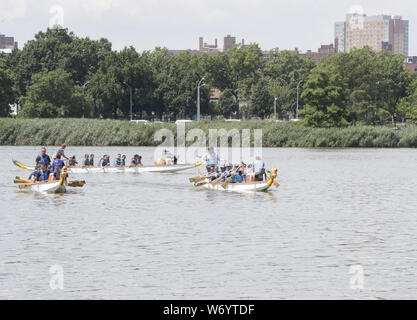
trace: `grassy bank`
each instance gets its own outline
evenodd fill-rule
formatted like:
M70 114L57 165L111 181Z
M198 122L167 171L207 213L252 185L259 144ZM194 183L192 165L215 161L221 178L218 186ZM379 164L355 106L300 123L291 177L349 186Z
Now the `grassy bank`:
M0 145L57 145L64 143L74 146L157 146L161 143L154 140L154 135L157 130L164 128L169 129L176 134L176 125L171 123L146 125L114 120L68 119L9 119L1 118L0 123ZM229 122L220 121L203 121L199 123L187 123L185 131L195 128L199 128L203 130L208 138L209 129L224 129L228 131L232 129L263 129L263 147L387 147L391 148L400 147L417 147L417 127L409 127L398 131L388 127L358 127L322 129L301 127L293 123L278 123L263 121Z

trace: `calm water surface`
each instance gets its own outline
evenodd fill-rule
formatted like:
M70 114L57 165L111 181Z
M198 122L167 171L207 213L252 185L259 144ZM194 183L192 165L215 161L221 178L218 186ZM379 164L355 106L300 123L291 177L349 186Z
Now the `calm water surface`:
M195 170L174 175L116 174L78 175L71 177L88 180L85 187L64 195L43 195L19 192L13 180L16 175L28 175L10 162L14 158L31 164L38 153L38 147L0 147L0 298L105 299L293 299L327 298L332 299L384 299L417 298L417 150L351 150L264 149L264 158L268 166L278 166L280 187L266 194L246 195L195 189L186 179L196 174ZM148 164L153 156L153 148L68 148L68 154L75 154L79 157L86 152L98 154L141 153ZM64 290L51 290L49 268L55 265L62 266L64 273ZM364 272L364 288L360 291L350 289L351 265L361 265Z

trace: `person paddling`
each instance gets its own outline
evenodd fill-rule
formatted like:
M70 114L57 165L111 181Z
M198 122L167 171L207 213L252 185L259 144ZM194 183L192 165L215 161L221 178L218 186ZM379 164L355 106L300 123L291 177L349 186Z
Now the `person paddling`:
M118 154L114 162L114 166L116 167L120 167L122 163L121 154Z
M39 162L40 168L40 169L32 174L31 180L34 182L39 182L50 181L52 173L51 172L48 168L46 164L46 162L42 161Z
M51 159L50 158L46 153L46 147L42 147L41 150L41 152L37 157L35 161L36 165L35 166L36 169L39 169L40 167L40 163L41 161L45 162L46 166L49 167L51 163Z
M102 159L100 161L99 165L103 168L110 166L110 156L106 155L104 155Z
M119 166L124 167L126 166L126 155L122 155L121 160L121 165Z
M262 160L260 156L257 156L255 161L253 165L255 177L255 181L262 181L264 180L264 176L266 176L265 169L265 164Z
M82 167L84 168L89 166L90 165L89 154L85 154L85 157L82 162Z
M76 159L75 155L74 155L70 157L68 161L68 165L69 167L76 166L78 165L78 161L77 163Z
M58 150L56 154L61 156L61 158L64 158L68 160L68 156L67 158L64 152L66 148L66 144L62 144L60 149Z
M92 154L90 155L89 166L93 167L94 165L94 154Z
M62 160L61 159L61 155L57 153L56 158L53 162L51 168L56 179L58 179L60 178L60 174L62 169L65 165L64 161Z
M203 160L206 161L206 168L208 173L214 172L216 171L216 167L218 168L220 161L220 159L216 152L214 152L214 148L213 147L209 147L208 149L208 153L203 156Z

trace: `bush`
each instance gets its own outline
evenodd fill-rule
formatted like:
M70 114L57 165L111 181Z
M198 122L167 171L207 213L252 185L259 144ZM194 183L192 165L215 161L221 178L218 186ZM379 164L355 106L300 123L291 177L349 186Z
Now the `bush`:
M160 129L165 128L171 130L176 136L177 128L175 124L169 123L147 125L115 120L77 119L22 119L0 118L0 145L57 145L64 143L74 146L156 146L160 145L160 141L154 141L154 135ZM235 129L250 129L252 138L254 129L262 129L264 147L300 147L304 148L323 147L332 147L336 148L347 147L417 147L417 127L410 127L395 131L389 127L376 127L362 126L343 128L313 128L305 127L292 123L286 123L266 121L249 121L237 122L215 121L200 121L186 124L186 131L197 128L204 130L208 144L210 129L224 129L228 131Z

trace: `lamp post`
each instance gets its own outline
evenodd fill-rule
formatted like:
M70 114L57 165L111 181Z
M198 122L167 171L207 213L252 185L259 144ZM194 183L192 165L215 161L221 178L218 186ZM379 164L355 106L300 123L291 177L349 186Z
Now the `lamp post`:
M276 110L277 104L277 97L274 97L274 120L277 120L277 108Z
M299 107L299 87L303 81L304 80L300 80L297 84L297 99L296 114L296 119L298 119Z
M204 79L203 77L198 83L197 90L197 121L200 121L200 88L206 85L203 83Z

